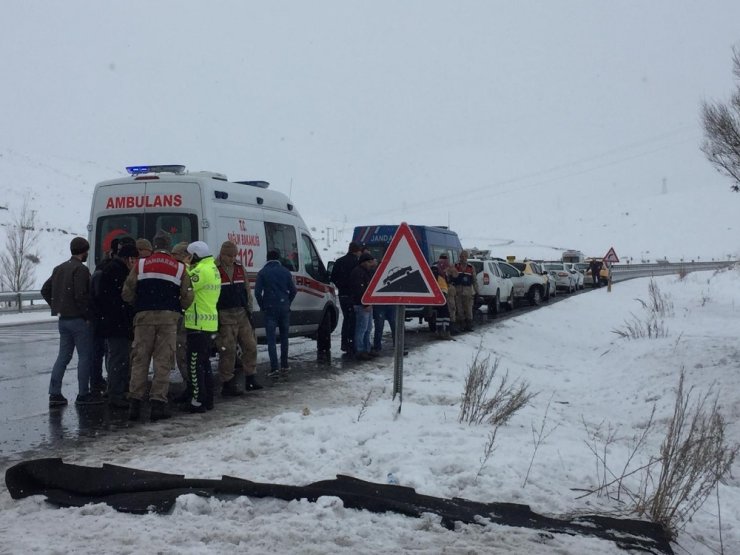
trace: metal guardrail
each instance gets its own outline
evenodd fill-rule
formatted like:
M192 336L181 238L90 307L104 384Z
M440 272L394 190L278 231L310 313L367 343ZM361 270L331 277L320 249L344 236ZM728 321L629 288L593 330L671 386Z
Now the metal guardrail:
M698 271L718 270L734 266L738 261L714 261L710 262L688 262L641 264L617 264L612 266L612 281L615 282L642 277L649 277L693 272ZM17 292L0 292L0 312L19 312L48 309L49 308L38 290Z
M617 264L612 266L612 281L615 282L642 277L648 277L704 271L715 271L731 267L735 265L738 261L713 261L711 262L689 262L667 263L639 264Z
M11 292L0 292L0 313L5 312L20 312L38 310L49 309L48 305L43 299L39 290L33 291Z

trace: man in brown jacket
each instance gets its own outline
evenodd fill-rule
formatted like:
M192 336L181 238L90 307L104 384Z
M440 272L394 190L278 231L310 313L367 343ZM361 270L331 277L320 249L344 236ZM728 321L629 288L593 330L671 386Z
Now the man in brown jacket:
M41 294L51 308L52 315L59 315L58 327L60 336L60 343L58 356L52 370L49 388L49 407L63 406L68 403L61 391L64 374L76 348L78 356L78 393L75 404L80 405L99 404L103 402L101 397L90 392L93 341L91 324L92 312L90 305L90 272L84 264L88 257L89 245L88 241L81 237L76 237L70 242L71 259L54 268L52 275L42 286Z

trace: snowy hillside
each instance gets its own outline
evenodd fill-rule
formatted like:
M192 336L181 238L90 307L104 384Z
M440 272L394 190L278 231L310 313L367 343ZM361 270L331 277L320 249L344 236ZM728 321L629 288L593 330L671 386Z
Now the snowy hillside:
M451 202L445 211L425 201L405 208L389 201L388 211L364 215L353 206L339 206L331 190L318 191L314 196L322 198L321 209L298 206L325 260L332 260L345 252L355 225L407 223L430 225L448 225L459 234L464 246L491 249L495 255L555 259L566 249L578 249L589 255L603 255L612 245L621 259L717 260L737 257L740 250L736 219L740 204L740 197L721 187L710 189L704 187L678 192L658 184L648 188L644 184L606 185L598 188L573 185L562 192L549 184L528 188L509 188L504 191L476 190L465 196L465 202ZM75 235L86 236L92 191L96 182L125 175L124 162L117 168L113 162L95 162L80 160L44 159L41 155L0 149L0 183L5 184L6 195L0 203L0 225L4 231L27 197L30 208L36 211L36 223L40 233L39 251L41 260L36 273L36 282L39 287L52 268L66 257L69 240ZM193 170L219 168L189 168ZM351 213L354 221L344 214Z

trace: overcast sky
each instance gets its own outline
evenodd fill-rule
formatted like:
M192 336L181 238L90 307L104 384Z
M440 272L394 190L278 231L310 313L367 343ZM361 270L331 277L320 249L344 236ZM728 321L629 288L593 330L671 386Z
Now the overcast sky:
M100 163L102 181L128 164L174 163L226 173L232 179L265 179L292 196L303 212L329 211L361 224L403 218L421 223L456 221L473 205L504 202L508 190L555 188L574 195L606 185L632 192L644 187L656 192L665 178L674 192L698 187L729 188L729 180L716 174L699 150L702 137L699 112L702 99L727 99L733 83L731 65L732 46L740 46L740 1L688 1L408 1L154 1L4 0L0 50L2 147L37 157L54 156Z

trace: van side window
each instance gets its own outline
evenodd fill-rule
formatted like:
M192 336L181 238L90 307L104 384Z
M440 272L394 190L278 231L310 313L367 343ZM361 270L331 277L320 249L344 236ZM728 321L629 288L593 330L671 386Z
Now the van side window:
M280 254L280 260L283 265L291 271L298 271L298 247L295 229L292 225L281 224L266 221L265 226L267 250L277 250Z
M302 234L301 251L301 260L303 268L308 275L321 282L328 283L328 274L324 265L310 237L306 234Z

